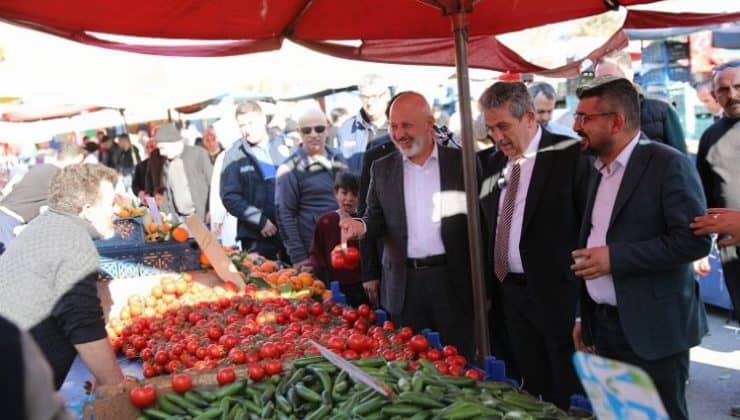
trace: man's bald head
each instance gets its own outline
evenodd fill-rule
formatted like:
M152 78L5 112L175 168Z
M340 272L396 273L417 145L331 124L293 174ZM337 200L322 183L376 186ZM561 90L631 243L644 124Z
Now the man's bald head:
M431 117L433 120L433 115L431 107L424 96L416 92L409 91L407 92L402 92L395 96L395 99L390 109L390 113L393 113L394 108L403 108L411 110L415 110L415 112L426 117Z
M416 164L424 164L434 148L434 134L433 130L434 118L431 108L424 96L416 92L409 91L397 95L390 109L390 136L396 146L403 155Z

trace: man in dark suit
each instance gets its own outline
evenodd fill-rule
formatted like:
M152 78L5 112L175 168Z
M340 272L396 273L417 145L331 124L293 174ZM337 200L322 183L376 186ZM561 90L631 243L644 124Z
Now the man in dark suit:
M524 83L496 82L481 95L479 102L487 128L498 150L483 161L481 204L490 251L486 252L493 273L491 284L494 310L502 308L515 360L527 391L567 410L570 395L581 391L571 360L574 351L571 335L577 299L577 279L569 268L572 262L570 254L575 247L585 202L585 188L591 168L588 159L581 154L578 140L550 133L538 124L532 100Z
M585 215L579 241L582 248L573 252L575 274L585 280L580 302L581 321L575 324L573 334L576 349L594 349L597 354L639 366L650 375L671 419L688 419L685 394L689 363L689 349L698 344L707 331L706 316L699 298L699 289L693 275L692 262L709 254L710 237L693 235L689 226L691 220L705 212L705 202L699 177L687 156L665 145L640 139L638 92L628 79L609 77L597 78L578 90L579 101L573 129L582 136L597 157L594 165L599 172L590 184Z
M341 222L343 238L376 237L383 240L382 281L365 282L366 290L377 295L379 286L382 306L389 312L396 323L417 329L430 328L439 332L444 343L456 345L461 353L469 357L473 356L472 296L470 276L465 196L462 173L462 158L459 151L436 145L433 127L434 120L430 106L421 94L406 91L398 96L390 111L390 137L398 149L373 163L365 216L360 220L347 219Z

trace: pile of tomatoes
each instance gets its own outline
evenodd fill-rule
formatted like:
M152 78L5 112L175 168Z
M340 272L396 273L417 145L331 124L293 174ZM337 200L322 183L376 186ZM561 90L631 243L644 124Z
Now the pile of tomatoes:
M269 297L259 300L246 295L228 297L223 296L213 302L202 302L170 309L157 318L138 317L112 340L114 349L129 358L142 358L144 377L151 377L166 373L176 373L185 370L198 370L247 364L252 380L281 372L283 362L319 352L308 340L314 340L350 360L379 356L389 360L411 360L410 369L416 368L416 359L423 358L433 361L441 372L453 375L462 375L467 361L453 346L437 349L431 348L426 338L405 327L397 330L391 321L387 321L381 326L374 325L376 313L364 304L355 310L329 301L322 303L308 299L293 301L280 297Z

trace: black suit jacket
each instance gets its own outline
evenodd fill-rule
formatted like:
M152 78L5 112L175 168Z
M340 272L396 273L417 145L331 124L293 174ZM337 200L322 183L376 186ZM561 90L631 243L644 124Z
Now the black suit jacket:
M366 207L366 200L370 182L372 164L377 160L397 150L395 146L390 139L390 136L387 134L372 141L369 145L363 157L359 183L358 208L358 214L364 214ZM361 275L362 281L381 280L381 263L382 245L378 240L374 239L363 238L359 242L359 246L362 257L361 262Z
M393 315L400 314L403 307L406 288L407 230L407 223L404 200L403 159L400 152L395 151L372 164L370 185L367 196L367 207L363 218L367 228L366 237L370 239L379 238L383 243L381 295L381 305ZM458 300L460 311L472 317L472 291L469 260L466 207L461 154L459 150L438 146L441 191L439 204L441 208L441 234L451 275L448 277L449 293Z
M588 179L593 170L590 159L580 153L580 143L576 140L543 130L527 194L519 248L527 284L536 302L532 309L539 312L534 318L541 320L540 331L549 330L560 334L569 332L572 328L575 316L578 281L570 268L573 261L570 253L576 248L585 202ZM493 296L501 296L496 289L501 285L493 273L493 253L496 231L500 196L503 191L498 184L508 159L501 151L490 155L484 163L480 199L484 221L487 268L486 272L489 276L489 286L494 288Z
M706 207L701 185L697 172L687 156L665 145L642 139L636 146L629 160L616 198L607 233L611 268L622 329L635 353L644 359L655 360L684 351L698 344L707 331L706 316L699 297L699 287L693 276L692 262L707 255L710 251L711 239L707 236L695 236L689 226L694 217L705 213ZM584 285L581 294L581 311L583 336L585 344L592 344L593 331L592 314L595 304ZM594 201L600 177L594 177L589 188L586 211L579 240L580 247L585 247L590 232Z

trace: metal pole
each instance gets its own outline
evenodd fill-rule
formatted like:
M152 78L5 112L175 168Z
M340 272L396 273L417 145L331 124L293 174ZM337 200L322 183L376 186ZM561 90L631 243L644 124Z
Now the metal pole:
M472 289L473 293L474 323L474 330L479 366L483 366L484 358L490 354L490 342L488 330L487 295L483 272L482 243L482 233L480 223L480 215L478 198L479 194L475 146L473 136L467 54L467 41L468 29L467 13L461 12L451 16L455 41L456 63L462 135L462 149L464 182L466 194Z

